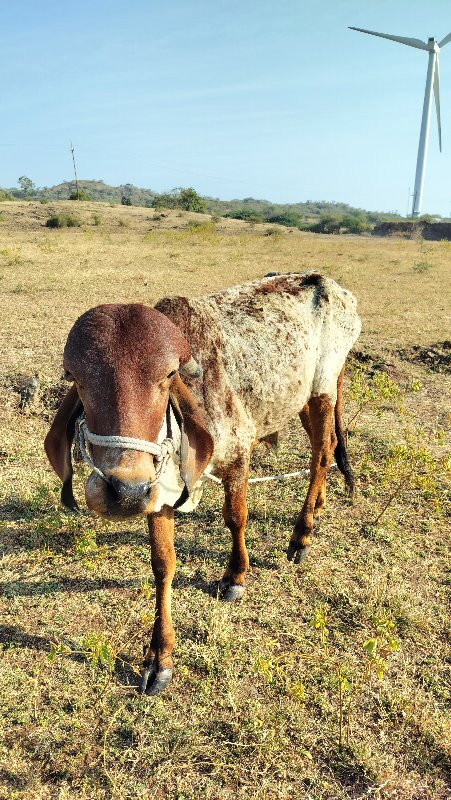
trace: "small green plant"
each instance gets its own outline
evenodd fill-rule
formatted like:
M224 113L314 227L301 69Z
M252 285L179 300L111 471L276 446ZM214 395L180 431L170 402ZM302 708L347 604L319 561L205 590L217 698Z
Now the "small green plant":
M383 479L383 484L388 488L389 492L379 512L371 524L376 526L393 502L402 495L403 491L407 489L412 489L420 492L423 498L428 501L435 513L440 514L442 510L442 504L439 494L437 479L438 466L436 460L428 449L421 443L421 431L415 430L406 432L404 442L396 445L391 450L385 464Z
M94 528L83 527L75 538L75 552L85 567L93 570L99 551L96 540L96 533Z
M327 621L329 608L327 603L319 603L315 608L312 616L309 622L310 627L319 632L321 644L327 648L327 643L329 632L327 625Z
M14 249L6 247L0 250L0 255L4 261L7 266L16 266L24 262L20 254L21 251L19 247Z
M78 227L82 226L80 220L72 215L68 214L55 214L48 218L46 222L46 227L51 228Z
M365 680L370 683L373 675L376 675L379 680L383 679L387 666L387 658L399 649L399 641L394 637L395 626L393 621L384 613L380 613L373 616L374 635L362 645L367 657L367 661L365 673Z
M290 675L296 668L297 657L295 653L282 653L284 654L264 658L260 656L255 661L254 668L256 672L266 685L279 692L284 693L294 698L300 702L304 702L306 698L306 686L302 681L298 680L292 681Z
M431 269L433 266L429 261L423 260L424 261L415 262L413 266L413 271L419 273L423 273Z
M95 213L92 218L93 224L96 226L100 226L102 222L102 220L99 214Z
M394 403L400 400L401 396L401 389L384 371L377 371L372 376L364 366L357 364L353 369L351 375L351 383L349 389L349 396L357 406L357 410L355 412L347 422L347 429L351 426L364 409L371 407L379 417L383 413L379 404Z
M127 206L131 206L132 205L132 201L131 198L125 195L122 195L121 198L121 205Z
M81 644L83 653L93 668L105 667L110 674L114 671L117 654L107 640L98 633L92 632L83 638Z

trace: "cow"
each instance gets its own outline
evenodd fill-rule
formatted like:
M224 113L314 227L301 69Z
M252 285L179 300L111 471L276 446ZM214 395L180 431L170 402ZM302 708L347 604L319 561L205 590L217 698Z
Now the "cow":
M245 543L247 513L246 494L251 453L259 441L273 442L279 430L298 414L311 442L310 479L306 498L294 524L287 552L288 559L300 563L310 547L314 519L318 517L325 503L326 475L334 457L350 492L354 491L354 478L347 456L341 416L345 359L361 330L354 296L331 279L314 272L272 275L201 297L166 297L152 308L139 304L107 304L88 310L75 323L68 336L63 359L66 379L73 382L60 407L45 440L45 450L52 466L62 481L61 502L76 512L78 508L72 490L71 446L75 436L91 469L85 488L86 503L93 512L111 519L147 514L156 591L156 613L150 644L145 648L141 693L158 695L172 680L174 633L171 617L171 585L175 570L174 511L194 509L207 473L222 480L225 496L222 516L232 535L232 551L218 588L222 599L235 602L243 597L249 561Z

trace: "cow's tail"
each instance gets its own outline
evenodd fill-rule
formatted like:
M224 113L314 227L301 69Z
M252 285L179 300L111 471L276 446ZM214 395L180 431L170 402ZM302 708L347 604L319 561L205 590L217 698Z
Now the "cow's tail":
M349 462L346 447L346 438L342 420L342 408L343 382L345 367L344 365L337 380L337 399L335 407L335 431L337 439L337 443L334 453L336 463L338 468L344 477L346 486L349 494L353 495L355 490L355 480L353 472Z

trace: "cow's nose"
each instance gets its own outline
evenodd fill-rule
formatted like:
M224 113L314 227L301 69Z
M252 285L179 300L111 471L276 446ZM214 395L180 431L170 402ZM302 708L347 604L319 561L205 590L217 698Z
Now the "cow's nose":
M109 479L112 492L114 493L117 502L131 505L138 504L149 497L151 489L151 482L149 481L137 483L125 482L113 476Z

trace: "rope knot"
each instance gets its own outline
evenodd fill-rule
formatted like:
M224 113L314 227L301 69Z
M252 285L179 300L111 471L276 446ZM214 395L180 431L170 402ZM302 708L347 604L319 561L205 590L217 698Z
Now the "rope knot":
M154 457L157 462L163 461L170 457L174 455L174 443L172 439L166 438L159 445L160 449L160 453Z

